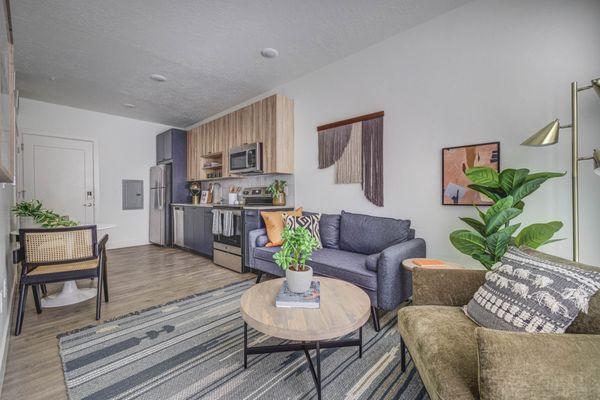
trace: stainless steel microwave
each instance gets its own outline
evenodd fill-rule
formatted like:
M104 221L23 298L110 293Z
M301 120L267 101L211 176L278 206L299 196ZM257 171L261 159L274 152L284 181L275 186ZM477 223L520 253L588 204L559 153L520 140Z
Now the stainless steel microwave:
M231 173L238 174L244 174L263 173L263 160L262 143L252 143L245 145L230 149L229 154L229 168Z

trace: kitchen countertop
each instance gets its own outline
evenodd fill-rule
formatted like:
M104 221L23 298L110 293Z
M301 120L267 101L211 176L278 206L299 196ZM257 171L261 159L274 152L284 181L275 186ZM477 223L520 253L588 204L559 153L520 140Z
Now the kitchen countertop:
M281 206L267 205L243 205L245 206L239 208L248 209L275 209L294 208L294 206L292 205ZM178 206L201 207L212 207L216 205L228 205L226 204L201 204L181 203L173 203L170 205L174 206Z

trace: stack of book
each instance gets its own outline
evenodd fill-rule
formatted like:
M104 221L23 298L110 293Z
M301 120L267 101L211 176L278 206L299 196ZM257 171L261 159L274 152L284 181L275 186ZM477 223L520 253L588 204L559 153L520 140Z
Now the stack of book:
M290 291L287 284L287 281L284 281L278 294L276 297L276 307L289 308L309 308L313 309L320 308L320 285L319 281L312 281L310 289L304 293L295 293Z

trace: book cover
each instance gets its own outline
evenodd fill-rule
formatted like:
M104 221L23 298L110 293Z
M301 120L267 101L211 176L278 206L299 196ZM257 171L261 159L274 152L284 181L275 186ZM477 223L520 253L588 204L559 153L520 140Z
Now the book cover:
M412 261L414 262L414 264L418 266L427 266L431 267L436 266L444 266L445 264L443 261L435 259L416 259Z
M320 308L320 285L319 281L312 281L310 289L304 293L295 293L290 291L287 284L287 281L284 281L278 294L276 297L276 307L291 308Z

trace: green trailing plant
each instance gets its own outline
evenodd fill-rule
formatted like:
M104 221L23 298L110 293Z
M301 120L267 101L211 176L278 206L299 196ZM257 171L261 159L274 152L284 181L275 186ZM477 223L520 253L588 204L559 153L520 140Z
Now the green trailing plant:
M276 180L268 186L266 190L270 194L271 194L272 198L276 198L277 197L284 192L287 185L287 181L283 180Z
M494 203L487 211L483 211L475 205L479 218L464 217L460 219L471 227L473 231L464 229L455 231L450 234L450 240L454 247L462 253L470 256L478 261L488 269L492 268L501 258L511 244L518 246L524 245L533 248L537 248L545 244L556 241L552 239L555 233L562 228L563 223L559 221L533 224L523 228L517 235L517 230L521 227L521 223L510 224L512 220L522 214L525 204L523 199L539 189L544 182L552 178L563 177L565 173L542 172L538 173L532 173L527 169L507 169L499 173L494 169L489 167L475 167L467 170L465 174L473 183L468 187L483 194L491 199Z
M298 227L294 229L286 227L282 234L283 244L278 252L273 255L276 264L284 270L290 269L296 271L307 271L306 261L310 260L312 253L318 246L318 242L305 227Z
M67 217L61 216L53 211L42 208L42 203L38 200L32 200L30 201L24 201L16 204L12 209L15 214L21 217L30 217L44 228L65 227L75 226L79 223L71 220Z

